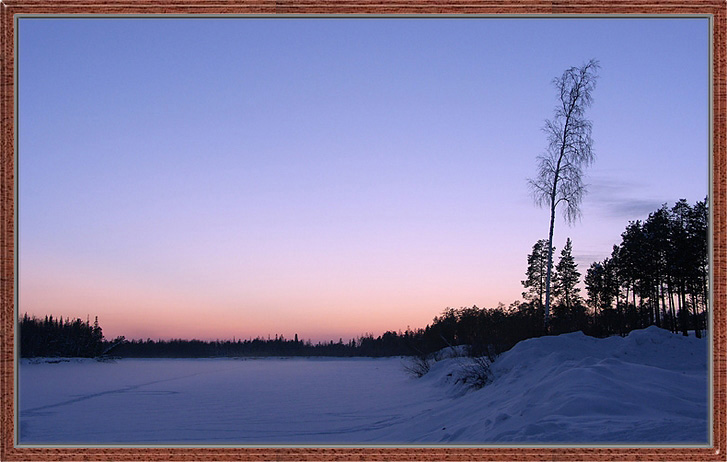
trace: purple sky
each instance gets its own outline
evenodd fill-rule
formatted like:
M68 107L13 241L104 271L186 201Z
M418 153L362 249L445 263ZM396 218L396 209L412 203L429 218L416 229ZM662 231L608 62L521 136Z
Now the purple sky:
M552 116L557 97L550 81L568 68L598 58L602 70L591 110L596 164L586 172L590 191L583 201L583 219L571 228L558 218L554 240L558 252L570 236L582 274L591 262L607 257L629 220L643 219L663 203L703 200L708 190L708 19L472 19L46 19L22 18L18 28L19 313L98 318L107 337L242 338L280 334L322 340L424 326L447 306L494 306L520 300L527 256L536 240L547 237L549 212L534 206L525 181L536 174L536 157L547 147L542 122Z

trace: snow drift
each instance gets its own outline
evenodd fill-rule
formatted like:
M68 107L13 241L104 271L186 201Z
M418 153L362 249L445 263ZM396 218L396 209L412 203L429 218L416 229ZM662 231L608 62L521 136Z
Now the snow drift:
M438 360L426 375L416 380L404 371L401 358L369 359L293 359L121 360L112 364L83 359L51 364L22 360L19 370L20 444L167 444L380 444L580 444L708 444L707 340L675 335L654 326L622 337L596 339L578 333L524 340L491 364L492 382L480 390L465 393L453 380L466 358L456 357Z
M660 443L705 444L708 438L707 340L679 336L653 326L646 329L634 331L624 338L618 337L599 339L576 333L525 340L498 358L492 365L493 382L484 388L452 401L452 407L439 412L420 441L442 433L441 427L449 429L450 436L442 435L441 441L529 443L633 443L656 444ZM432 366L428 380L441 383L452 383L450 374L456 375L456 359Z

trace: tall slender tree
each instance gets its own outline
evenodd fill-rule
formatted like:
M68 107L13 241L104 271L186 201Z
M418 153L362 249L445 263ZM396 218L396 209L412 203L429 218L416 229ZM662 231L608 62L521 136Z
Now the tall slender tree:
M585 117L585 110L592 105L592 94L595 88L599 66L597 60L592 60L580 67L573 67L566 70L561 77L554 79L553 83L558 93L558 101L553 118L546 121L544 128L548 141L548 146L545 153L538 156L538 170L536 178L528 180L536 204L542 207L547 206L550 211L550 220L548 244L548 257L546 274L545 313L544 325L547 331L550 308L550 287L552 267L552 243L556 209L560 204L564 204L563 214L566 221L571 225L580 215L580 204L587 189L582 180L584 168L592 163L594 159L592 148L592 122Z
M688 230L688 225L689 215L692 214L690 205L683 199L678 201L671 209L671 235L673 244L672 265L673 278L676 284L677 301L679 309L678 313L681 323L681 327L683 335L688 335L689 313L689 300L688 296L689 288L689 282L693 273L695 260L695 256L690 248L690 242Z
M662 313L667 311L666 305L665 288L667 282L668 262L668 256L670 249L670 234L669 211L665 203L661 208L649 215L643 226L643 231L646 239L645 246L642 250L646 257L644 261L644 278L647 293L649 297L649 309L652 320L657 326L661 326ZM661 308L659 304L661 300Z

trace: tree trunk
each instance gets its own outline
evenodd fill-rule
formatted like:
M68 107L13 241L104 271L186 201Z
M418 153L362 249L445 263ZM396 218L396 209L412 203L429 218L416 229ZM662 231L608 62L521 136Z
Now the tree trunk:
M696 294L691 295L692 302L693 314L695 334L696 338L701 338L701 323L699 318L698 309L698 303Z
M660 283L659 288L661 300L661 309L663 314L662 315L663 317L667 316L668 312L664 293L664 285Z
M655 292L655 323L657 327L661 327L662 321L662 314L660 302L660 283L656 285Z
M551 212L548 245L548 256L546 274L545 301L545 309L544 320L545 332L548 333L549 323L550 299L551 276L552 268L553 248L552 244L553 238L555 215L555 187L551 199Z
M707 319L709 303L709 298L708 291L709 293L708 283L708 279L709 272L707 267L703 267L703 279L702 283L704 296L704 302L703 311L705 320ZM707 324L705 324L705 330L707 330Z
M626 290L624 306L624 318L622 319L622 323L624 326L624 330L628 329L627 322L628 320L627 315L628 317L629 291L630 287L627 283L626 286Z
M548 255L546 284L545 319L544 324L546 334L549 327L550 297L550 290L551 280L553 244L552 246L556 207L557 187L560 175L561 164L566 150L566 141L568 137L569 127L572 112L575 106L577 99L572 101L567 114L565 118L562 136L562 143L560 147L560 152L554 174L553 183L553 187L550 196L551 212L549 233L548 246Z
M686 296L684 288L682 287L680 297L680 322L682 329L683 336L688 336L688 315L689 311L686 300Z
M618 334L623 337L624 335L624 317L621 305L619 298L619 296L617 293L616 300L616 307L618 322Z
M669 306L671 317L671 329L672 333L676 333L677 329L674 299L673 296L673 290L670 284L668 287L668 296Z

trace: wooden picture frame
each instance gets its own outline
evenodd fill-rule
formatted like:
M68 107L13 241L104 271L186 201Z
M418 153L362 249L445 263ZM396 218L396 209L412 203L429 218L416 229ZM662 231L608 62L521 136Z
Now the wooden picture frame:
M31 460L404 460L727 460L727 394L726 310L727 306L727 193L727 4L719 0L663 0L656 2L641 0L577 0L571 1L505 0L501 1L433 0L374 1L366 0L233 0L229 1L199 0L188 2L171 0L2 0L0 8L2 84L1 91L2 136L0 170L1 222L0 234L2 307L0 313L2 336L0 343L0 460L14 461ZM15 17L20 14L56 15L82 14L137 15L153 14L196 15L358 15L365 14L388 15L611 15L712 15L712 192L710 199L712 210L713 321L712 370L713 441L711 447L689 448L649 447L498 447L476 448L451 447L419 448L364 447L360 448L300 447L281 448L183 447L158 447L30 448L15 446L15 314L15 257L16 247L15 196Z

